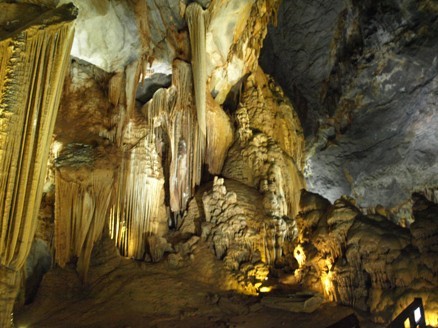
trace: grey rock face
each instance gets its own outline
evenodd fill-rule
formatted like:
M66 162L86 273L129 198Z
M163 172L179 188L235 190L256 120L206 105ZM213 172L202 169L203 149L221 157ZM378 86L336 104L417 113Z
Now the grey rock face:
M270 26L261 54L260 63L266 73L273 75L294 103L294 107L298 112L307 133L315 129L319 117L324 111L320 98L322 84L328 77L333 66L331 50L331 45L335 39L336 28L341 14L345 7L345 1L341 0L327 1L318 1L301 0L297 1L283 1L278 12L278 23L277 28Z
M371 2L337 1L324 4L314 1L283 2L280 10L278 26L269 31L261 62L267 72L273 75L291 99L300 114L307 137L308 144L307 180L309 189L318 192L333 201L343 194L354 196L361 207L373 207L379 204L389 207L396 207L411 197L412 191L438 187L438 118L437 114L438 92L438 21L438 7L431 1L394 1Z

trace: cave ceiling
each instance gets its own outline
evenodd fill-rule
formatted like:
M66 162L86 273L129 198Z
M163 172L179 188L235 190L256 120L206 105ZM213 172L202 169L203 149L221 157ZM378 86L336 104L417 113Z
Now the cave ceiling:
M436 188L438 165L437 156L438 134L437 95L437 44L438 36L436 3L432 1L385 1L375 2L335 1L328 2L304 1L284 1L280 6L277 27L270 27L261 58L261 64L267 73L272 74L291 99L300 117L306 134L308 157L306 177L309 189L324 195L333 201L343 194L354 196L362 207L374 207L379 204L389 208L396 208L408 200L412 192Z

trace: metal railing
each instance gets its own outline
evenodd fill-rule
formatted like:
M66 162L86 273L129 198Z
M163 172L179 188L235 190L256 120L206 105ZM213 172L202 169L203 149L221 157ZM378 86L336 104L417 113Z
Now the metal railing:
M426 324L424 310L421 298L415 298L413 302L394 319L387 328L403 328L407 327L412 328L425 328ZM406 324L409 319L409 325L404 325Z

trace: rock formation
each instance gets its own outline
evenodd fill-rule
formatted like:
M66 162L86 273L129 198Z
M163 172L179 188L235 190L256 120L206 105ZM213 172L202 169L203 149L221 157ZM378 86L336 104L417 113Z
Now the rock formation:
M343 308L321 302L337 302L381 325L389 322L416 297L422 297L428 324L437 326L437 190L436 75L437 6L431 1L339 1L325 2L262 0L126 0L0 0L0 298L0 326L9 327L13 310L18 325L51 327L65 321L74 326L143 326L146 321L153 326L232 326L231 317L258 318L256 326L263 326L267 317L278 327L281 318L301 318L291 312L308 312L308 318L326 318L325 313L342 314Z
M277 27L271 28L262 53L261 66L276 79L291 99L302 121L307 138L307 154L306 177L309 190L322 194L333 202L344 194L354 197L361 208L374 210L379 205L391 210L395 221L412 220L410 196L414 191L423 192L427 189L436 189L438 173L436 149L438 145L436 108L437 72L437 8L433 1L386 1L374 2L336 1L322 4L308 1L283 1L279 10Z
M42 195L50 142L53 131L62 90L62 82L68 67L71 44L73 37L73 22L75 18L75 8L70 5L61 7L55 10L33 15L30 21L20 15L20 5L12 5L12 11L7 4L0 4L5 12L2 23L6 28L1 30L0 49L2 56L0 62L0 178L0 215L1 220L0 231L0 282L1 288L0 305L0 326L6 326L10 324L12 308L18 289L19 276L31 247L36 227L36 219ZM7 22L13 22L12 26L8 26Z
M353 200L345 197L337 200L332 206L327 200L316 194L304 192L301 199L301 211L297 219L300 247L305 255L305 260L300 266L300 275L309 286L321 291L329 298L371 313L376 322L385 323L392 319L408 305L414 297L422 297L425 306L426 320L431 324L436 325L437 300L436 295L436 273L438 269L438 262L435 254L437 229L435 224L431 224L431 218L436 216L436 205L418 194L414 209L415 223L408 229L396 225L380 214L364 216L355 205ZM430 227L425 233L424 226Z

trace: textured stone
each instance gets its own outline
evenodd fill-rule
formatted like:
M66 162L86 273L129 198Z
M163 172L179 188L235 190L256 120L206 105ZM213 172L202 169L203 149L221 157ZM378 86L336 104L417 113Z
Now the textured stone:
M418 1L348 2L337 1L323 4L307 1L283 2L279 13L278 28L271 28L266 42L262 65L267 72L273 75L291 98L302 120L308 139L307 181L309 189L322 194L332 201L344 194L354 196L361 207L374 207L379 204L397 211L399 206L408 199L413 191L436 187L438 183L438 163L436 150L438 146L438 117L436 108L438 84L438 61L436 55L438 49L437 8L431 0Z
M123 2L110 0L101 1L75 0L73 2L79 9L78 23L76 26L75 36L71 55L88 62L106 71L111 72L122 69L139 55L141 43L138 34L135 15L127 2ZM64 0L60 2L71 2L70 0Z
M297 217L299 232L300 249L304 252L304 264L300 265L299 272L303 278L304 285L323 293L329 298L365 311L369 311L376 322L388 322L415 297L421 296L426 309L426 317L429 323L434 322L433 312L436 307L436 297L434 291L437 287L436 274L438 267L436 256L436 243L437 221L432 219L433 213L436 209L436 205L428 201L423 197L418 196L414 212L416 219L410 230L398 226L384 217L377 215L363 215L350 199L343 197L327 208L326 212L309 209ZM310 198L309 194L303 193L304 200ZM313 219L313 212L320 214ZM303 201L304 206L310 202Z

